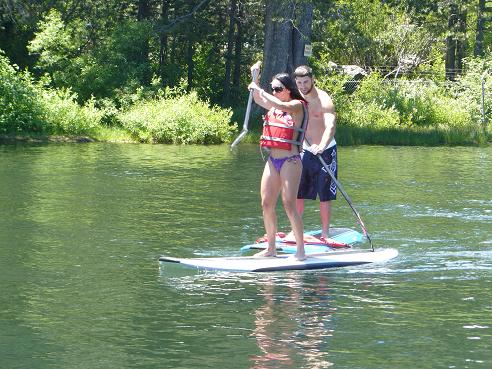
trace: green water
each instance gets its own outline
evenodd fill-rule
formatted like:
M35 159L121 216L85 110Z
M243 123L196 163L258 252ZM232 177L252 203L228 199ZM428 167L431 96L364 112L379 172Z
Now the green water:
M386 264L318 271L263 274L188 273L160 268L156 258L162 254L184 257L199 255L238 255L239 248L263 233L258 184L263 164L256 145L241 144L234 154L226 146L196 147L96 143L92 144L0 145L0 368L345 368L349 369L442 368L492 368L492 148L413 148L370 147L340 148L340 179L371 233L376 247L398 248L401 256ZM342 197L335 203L333 224L342 227L356 227L355 219ZM307 230L319 228L317 206L308 202L304 219ZM280 216L281 229L286 230L286 217Z

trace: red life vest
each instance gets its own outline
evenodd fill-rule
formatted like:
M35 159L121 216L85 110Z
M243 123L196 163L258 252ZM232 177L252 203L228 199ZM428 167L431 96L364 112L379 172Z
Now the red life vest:
M308 114L305 101L302 101L304 117L300 128L295 126L294 120L290 114L281 110L272 107L268 112L264 118L263 131L260 140L260 146L265 147L281 149L290 151L293 145L301 146L305 131L307 127L308 119Z

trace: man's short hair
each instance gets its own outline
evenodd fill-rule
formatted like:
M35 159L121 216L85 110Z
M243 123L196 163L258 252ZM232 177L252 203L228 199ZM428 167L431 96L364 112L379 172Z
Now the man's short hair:
M311 77L313 76L312 71L312 70L309 66L305 65L300 65L295 69L294 74L295 77L307 77L305 76Z

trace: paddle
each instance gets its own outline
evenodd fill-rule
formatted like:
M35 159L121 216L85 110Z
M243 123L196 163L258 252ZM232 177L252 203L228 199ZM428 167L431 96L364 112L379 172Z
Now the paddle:
M231 150L245 137L248 132L248 126L251 109L252 102L253 98L253 90L250 90L247 105L243 126L242 130L238 137L234 140L230 147L232 149ZM261 61L259 61L255 64L256 68L255 67L251 74L252 78L252 82L256 82L255 81L258 75L259 68L261 64Z
M336 178L334 174L320 154L316 154L321 163L324 168L330 176L335 184L342 194L355 215L360 226L364 234L368 240L370 244L372 251L374 251L374 247L370 236L362 220L360 215L354 206L350 198L343 188L339 181ZM311 145L307 138L303 138L310 147Z

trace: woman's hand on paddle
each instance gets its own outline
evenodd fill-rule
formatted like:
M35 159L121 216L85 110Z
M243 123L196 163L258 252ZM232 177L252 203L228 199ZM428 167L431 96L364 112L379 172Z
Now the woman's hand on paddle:
M257 61L251 68L252 81L257 83L260 73L261 61Z
M268 101L265 97L265 92L260 88L262 87L258 86L256 82L251 82L248 87L249 91L253 94L254 101L259 105L266 109L270 109L270 106L267 106L268 102Z
M248 87L249 90L252 91L260 91L261 89L257 84L256 82L251 82Z

